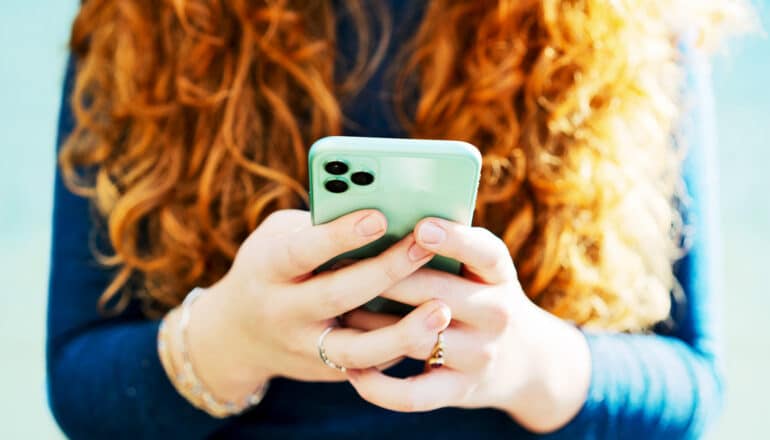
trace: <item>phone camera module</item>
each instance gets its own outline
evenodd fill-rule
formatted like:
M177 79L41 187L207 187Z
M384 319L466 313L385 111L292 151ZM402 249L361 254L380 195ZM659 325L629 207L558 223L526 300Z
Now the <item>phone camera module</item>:
M325 170L329 173L333 175L341 175L345 174L348 170L348 166L344 162L338 161L333 161L325 164Z
M329 192L336 193L343 193L348 189L348 185L344 181L335 179L329 181L325 183L325 187Z
M363 186L370 185L374 180L374 175L368 172L359 171L361 172L356 172L351 175L351 181L356 184Z

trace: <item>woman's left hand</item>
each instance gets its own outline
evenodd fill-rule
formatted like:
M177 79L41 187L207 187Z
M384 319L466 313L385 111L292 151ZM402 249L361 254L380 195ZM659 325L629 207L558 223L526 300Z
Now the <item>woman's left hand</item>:
M554 431L571 420L583 405L590 380L590 356L586 342L580 331L538 307L527 298L519 284L511 257L505 244L486 229L466 226L431 217L420 222L414 232L417 242L425 249L463 262L464 277L429 269L422 269L391 288L384 297L417 306L433 299L444 301L452 311L453 322L444 332L444 366L406 379L395 378L383 374L376 368L348 371L349 380L361 396L373 404L396 411L426 411L448 406L470 408L492 407L506 412L527 428L539 432ZM392 324L401 318L357 309L345 316L347 326L369 330ZM405 334L403 339L410 357L424 359L429 357L435 341L422 341Z

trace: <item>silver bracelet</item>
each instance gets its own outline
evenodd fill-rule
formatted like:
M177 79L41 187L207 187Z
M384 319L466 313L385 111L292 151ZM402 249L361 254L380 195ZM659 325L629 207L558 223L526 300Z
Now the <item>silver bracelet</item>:
M187 330L190 320L191 306L204 290L196 286L186 297L181 305L182 311L179 326L179 348L183 364L177 377L177 381L191 393L193 403L199 402L199 407L214 417L222 418L242 413L245 410L260 403L266 394L270 382L265 382L261 387L246 397L243 402L223 401L216 399L199 378L194 369L187 348Z

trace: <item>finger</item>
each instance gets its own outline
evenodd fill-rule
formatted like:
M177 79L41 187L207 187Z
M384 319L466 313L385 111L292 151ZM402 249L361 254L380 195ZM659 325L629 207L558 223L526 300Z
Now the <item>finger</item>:
M467 378L462 373L446 368L442 368L423 374L403 379L388 376L375 369L357 370L348 370L347 374L351 383L361 397L371 403L390 410L404 412L417 412L428 411L448 406L458 406L462 404L471 389Z
M385 217L377 210L363 210L346 215L326 224L313 226L308 215L304 221L305 225L273 238L263 252L263 262L268 269L266 273L272 273L276 279L291 280L309 273L331 259L345 252L356 249L379 238L385 233L387 225Z
M473 329L453 321L451 325L443 331L444 365L452 369L467 372L476 371L484 367L495 354L484 341L481 334ZM398 318L391 315L380 314L362 310L357 310L346 316L345 322L349 327L368 331L376 330L398 322ZM406 355L410 358L424 360L430 357L436 342L436 336L422 344L415 344Z
M452 311L453 318L478 327L484 327L488 324L495 324L500 316L506 312L504 308L506 304L497 292L497 286L493 286L479 283L451 274L427 268L423 268L392 286L380 296L411 305L417 305L433 299L438 299L446 303Z
M486 229L467 226L437 218L429 218L421 221L415 228L415 236L420 245L438 254L455 259L463 263L468 271L475 275L481 280L490 284L498 284L515 278L515 271L509 251L503 242Z
M315 277L302 284L306 302L309 306L307 312L314 319L325 319L342 314L366 303L394 284L411 274L430 260L435 255L417 245L411 233L409 235L376 257L363 260L333 272L326 272Z
M352 328L341 328L332 330L327 336L324 344L325 350L330 360L347 368L367 368L386 363L406 355L419 347L430 346L435 342L438 332L446 328L451 320L451 313L448 307L439 301L431 301L415 309L402 319L385 326L369 331L363 331Z

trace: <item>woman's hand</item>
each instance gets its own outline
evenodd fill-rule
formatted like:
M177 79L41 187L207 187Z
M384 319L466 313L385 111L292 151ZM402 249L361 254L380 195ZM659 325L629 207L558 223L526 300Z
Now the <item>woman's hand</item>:
M444 332L444 367L406 379L389 377L374 369L347 371L350 381L364 399L383 407L399 411L425 411L447 406L470 408L493 407L505 411L527 428L541 432L553 431L573 418L585 400L590 377L590 356L585 339L579 331L536 306L524 294L518 281L512 260L504 243L485 229L468 227L439 219L425 219L414 229L418 244L429 251L464 262L465 278L423 268L390 288L383 296L408 304L417 305L439 299L451 308L453 321ZM347 315L346 322L349 326L365 330L391 327L399 321L397 317L357 310ZM408 356L420 359L428 358L435 342L409 338Z
M192 306L188 335L191 360L201 379L218 398L234 401L246 396L272 377L279 376L308 381L345 381L344 374L323 364L319 358L317 340L324 329L335 323L335 317L358 307L404 279L430 260L434 253L416 244L411 234L377 257L365 260L335 271L313 276L313 270L337 255L374 241L386 232L386 220L382 214L373 210L355 212L324 225L312 226L308 212L287 210L273 213L243 243L228 274L205 292ZM406 355L402 336L407 333L413 341L425 342L435 340L437 333L448 325L451 319L448 308L438 301L429 301L398 322L375 330L336 329L325 338L325 348L331 361L349 368L369 368Z

